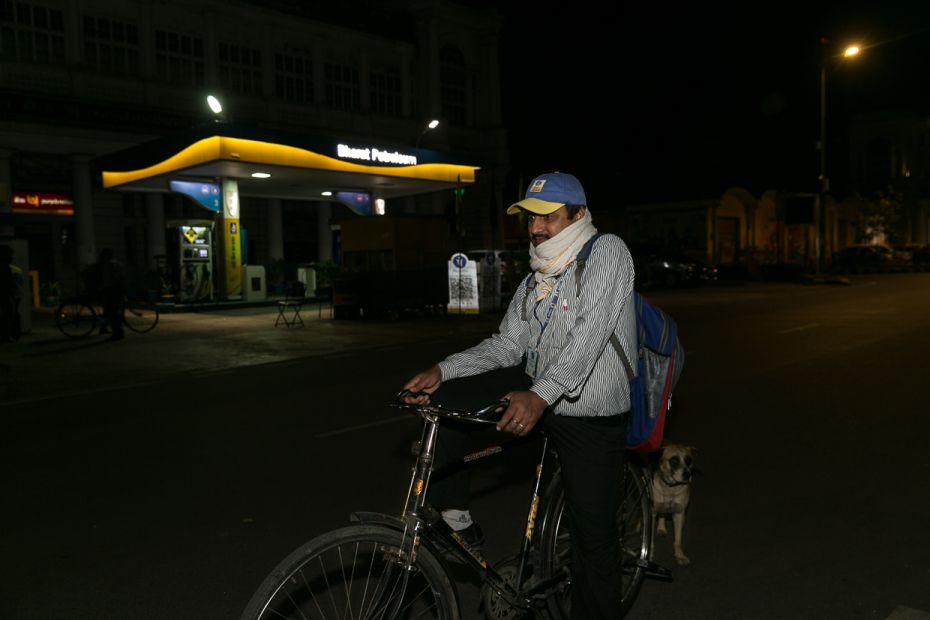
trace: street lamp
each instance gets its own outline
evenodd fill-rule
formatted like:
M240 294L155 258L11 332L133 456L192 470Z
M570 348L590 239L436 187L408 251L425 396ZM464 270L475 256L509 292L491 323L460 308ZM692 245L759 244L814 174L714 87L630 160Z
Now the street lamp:
M223 108L218 98L213 95L208 95L206 99L208 106L213 113L216 117L216 122L220 122L222 117Z
M415 144L416 148L419 148L421 139L425 134L434 129L438 127L440 120L434 119L429 121L429 122L423 130L418 136Z
M818 275L821 270L821 243L823 236L823 221L825 214L825 203L826 195L830 188L826 172L826 61L830 58L829 56L821 60L820 75L820 138L819 142L820 158L820 172L819 179L820 183L817 207L815 211L816 216L815 221L815 270ZM841 58L851 58L859 54L860 48L856 45L851 45L844 50Z

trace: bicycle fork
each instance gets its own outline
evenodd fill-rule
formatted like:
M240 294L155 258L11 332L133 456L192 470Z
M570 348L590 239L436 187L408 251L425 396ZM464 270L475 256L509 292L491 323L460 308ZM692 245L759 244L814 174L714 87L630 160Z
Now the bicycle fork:
M412 571L414 566L422 532L426 524L420 513L425 503L425 497L434 460L439 426L437 418L433 416L424 416L426 423L421 434L419 454L412 475L403 511L403 519L405 526L404 533L399 552L399 560L407 572Z

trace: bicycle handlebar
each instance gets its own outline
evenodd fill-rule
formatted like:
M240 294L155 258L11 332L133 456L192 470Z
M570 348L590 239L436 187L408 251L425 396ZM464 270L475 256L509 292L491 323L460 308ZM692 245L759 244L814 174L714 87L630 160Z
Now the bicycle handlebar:
M403 390L397 394L394 400L389 406L405 410L421 417L435 415L445 418L480 423L494 424L500 416L496 415L492 418L492 414L501 413L509 406L509 400L501 399L476 410L470 410L447 407L437 403L416 404L403 402L403 398L409 396L415 396L428 395L424 392L411 392L407 390Z

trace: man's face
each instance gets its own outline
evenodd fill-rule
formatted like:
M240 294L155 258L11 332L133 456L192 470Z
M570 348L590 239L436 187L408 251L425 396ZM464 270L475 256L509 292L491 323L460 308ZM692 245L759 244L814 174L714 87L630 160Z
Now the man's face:
M584 208L579 209L574 218L569 218L566 206L563 206L556 211L547 215L538 215L531 213L527 213L527 223L530 240L534 247L555 236L565 228L574 222L580 219L584 214Z

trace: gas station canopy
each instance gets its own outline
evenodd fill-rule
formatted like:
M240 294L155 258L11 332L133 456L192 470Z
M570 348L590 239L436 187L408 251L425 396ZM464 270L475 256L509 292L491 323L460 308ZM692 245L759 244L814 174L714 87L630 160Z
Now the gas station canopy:
M102 174L104 188L127 191L150 192L170 192L170 181L213 181L223 178L236 179L241 196L307 200L328 200L327 196L343 192L367 193L374 197L387 199L452 189L473 184L478 166L468 165L444 153L425 149L378 145L359 141L294 134L217 122L201 126L181 135L163 138L102 157L97 161Z

